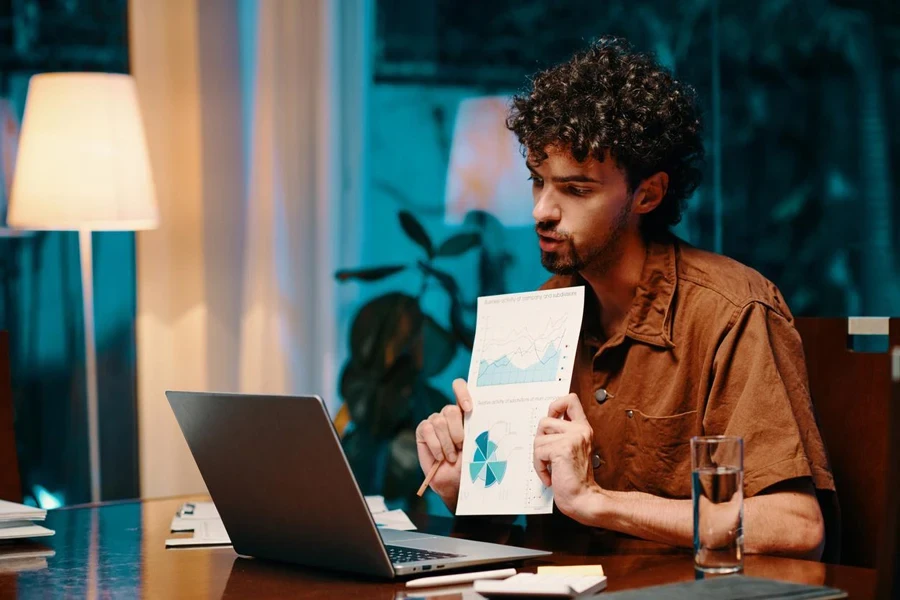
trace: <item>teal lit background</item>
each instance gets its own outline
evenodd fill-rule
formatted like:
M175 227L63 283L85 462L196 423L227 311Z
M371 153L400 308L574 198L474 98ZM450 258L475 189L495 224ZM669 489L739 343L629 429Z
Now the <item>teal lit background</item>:
M436 233L444 231L444 191L456 106L466 97L513 93L538 68L566 59L591 39L604 34L625 35L639 50L654 52L661 62L697 89L704 111L707 166L703 184L691 200L677 233L695 245L729 255L761 271L781 288L795 314L816 316L896 314L900 301L897 272L900 203L895 193L900 162L897 111L900 96L900 9L892 2L817 0L735 2L710 0L581 2L576 0L475 3L450 1L381 0L377 3L375 78L370 101L370 186L367 201L371 217L363 255L375 262L389 262L409 251L403 244L384 244L382 235L396 230L394 213L403 207L413 211ZM545 278L529 227L505 230L503 235L516 260L507 273L511 291L536 288ZM522 198L522 211L530 211L530 198Z
M707 157L703 183L691 199L676 233L692 244L728 255L760 271L781 289L795 316L882 316L899 314L900 202L896 194L900 164L897 108L900 104L900 8L887 1L790 0L729 1L719 0L502 1L482 3L447 0L378 0L375 15L374 79L369 93L368 172L362 246L365 266L400 263L419 252L398 227L397 212L405 209L417 216L434 239L443 239L467 225L449 224L446 192L456 119L461 102L472 97L509 95L521 89L535 70L563 61L599 35L624 35L638 50L654 53L665 66L697 89L703 111ZM527 193L516 202L526 221L492 224L485 237L493 259L486 274L478 252L445 261L444 269L459 280L462 296L536 289L549 276L541 267L534 232L527 218L533 202ZM363 297L393 289L416 293L418 275L403 274L359 288ZM449 395L452 378L467 376L469 353L458 352L452 364L431 382ZM422 307L446 327L449 306L438 288L424 293ZM431 495L427 508L439 513L446 509Z

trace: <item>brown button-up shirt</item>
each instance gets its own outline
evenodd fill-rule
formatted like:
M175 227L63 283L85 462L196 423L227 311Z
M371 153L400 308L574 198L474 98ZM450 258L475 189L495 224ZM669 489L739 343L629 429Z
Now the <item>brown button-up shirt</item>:
M744 438L744 492L749 497L782 480L809 476L818 490L835 489L825 450L812 410L802 344L789 310L777 288L757 272L726 257L699 250L675 238L651 245L624 329L604 341L599 325L598 304L587 285L584 320L570 389L578 395L593 429L593 465L595 479L602 488L613 490L635 490L671 498L690 498L690 439L694 435L732 435ZM552 277L541 289L586 285L578 275Z

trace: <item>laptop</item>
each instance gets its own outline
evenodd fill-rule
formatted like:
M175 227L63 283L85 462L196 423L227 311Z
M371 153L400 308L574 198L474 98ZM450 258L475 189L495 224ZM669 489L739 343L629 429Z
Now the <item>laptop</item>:
M547 556L550 552L377 527L357 484L320 396L278 396L169 391L165 393L231 540L235 551L241 555L387 578Z

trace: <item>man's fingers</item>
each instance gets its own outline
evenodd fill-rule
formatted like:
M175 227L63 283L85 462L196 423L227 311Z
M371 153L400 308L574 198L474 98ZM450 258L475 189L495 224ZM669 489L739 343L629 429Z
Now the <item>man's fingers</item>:
M456 463L457 455L456 447L451 437L449 431L449 427L446 419L441 413L431 415L427 420L432 426L435 434L440 444L444 457L452 463Z
M539 422L538 430L536 437L547 435L564 435L569 439L569 443L586 443L589 445L593 445L593 431L588 421L567 421L546 417Z
M567 436L561 433L549 433L540 435L535 438L534 447L545 446L555 444L565 440Z
M417 453L420 466L424 475L426 476L436 461L429 447L422 441L416 441Z
M550 469L550 450L551 444L547 444L540 446L536 445L534 449L533 464L535 470L539 478L544 485L550 487L552 484Z
M467 384L465 380L457 377L452 384L452 388L456 397L457 403L464 412L467 413L471 412L473 405L472 400L467 388Z
M460 408L455 405L447 405L441 412L447 422L448 427L451 440L457 449L462 449L464 438L463 414Z
M566 417L570 421L588 421L578 397L575 393L571 393L552 402L548 411L548 416L552 418Z
M569 421L564 421L557 418L544 417L539 422L536 435L555 434L570 433L579 425Z
M425 445L430 452L434 460L444 460L444 456L441 444L435 432L434 427L431 422L425 420L417 427L416 434L417 445Z

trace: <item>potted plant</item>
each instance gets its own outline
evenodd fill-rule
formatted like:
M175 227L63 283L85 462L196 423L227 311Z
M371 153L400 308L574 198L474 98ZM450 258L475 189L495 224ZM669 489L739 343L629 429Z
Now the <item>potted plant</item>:
M476 231L463 231L436 245L420 222L409 211L400 211L399 220L403 231L422 250L422 257L412 263L337 271L336 278L340 281L379 282L403 271L416 270L422 277L416 294L393 290L369 301L359 309L353 320L349 338L349 357L343 367L340 380L340 391L344 403L335 420L345 451L362 490L367 494L382 494L389 498L413 498L422 476L418 463L414 429L420 421L452 401L447 395L433 386L429 380L445 370L461 348L471 350L475 332L469 324L475 312L475 302L464 300L457 280L439 266L442 259L459 256L482 246L482 235ZM422 308L424 291L435 285L449 296L450 309L446 328Z

